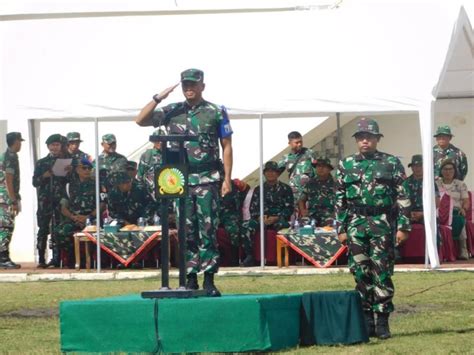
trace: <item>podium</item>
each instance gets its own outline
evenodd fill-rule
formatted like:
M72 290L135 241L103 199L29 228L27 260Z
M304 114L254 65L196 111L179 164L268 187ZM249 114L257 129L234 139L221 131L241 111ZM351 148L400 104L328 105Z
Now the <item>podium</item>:
M207 292L203 290L190 290L186 289L186 263L185 259L186 251L186 227L185 200L188 195L188 176L189 164L185 146L185 142L198 141L199 137L196 135L153 135L148 139L152 142L162 142L162 165L155 168L155 195L157 199L161 201L161 219L162 223L161 256L162 264L161 287L159 290L144 291L140 294L144 298L186 298L202 296L207 296ZM178 216L179 214L178 225L179 267L179 286L176 290L169 287L169 257L168 253L169 243L169 223L168 223L170 199L178 199L179 203ZM168 147L169 144L175 143L173 147Z

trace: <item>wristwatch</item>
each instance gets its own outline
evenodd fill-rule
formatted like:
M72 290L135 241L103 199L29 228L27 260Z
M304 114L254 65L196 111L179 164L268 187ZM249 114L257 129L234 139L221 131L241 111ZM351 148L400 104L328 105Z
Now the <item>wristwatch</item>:
M153 97L153 99L158 105L161 101L160 97L159 99L159 94L155 94Z

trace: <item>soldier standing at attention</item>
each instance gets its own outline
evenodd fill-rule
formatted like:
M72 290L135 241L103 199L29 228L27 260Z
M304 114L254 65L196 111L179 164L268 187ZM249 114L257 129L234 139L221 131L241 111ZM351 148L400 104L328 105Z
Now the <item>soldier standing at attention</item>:
M298 202L302 196L303 190L308 181L315 176L313 165L312 166L314 154L311 149L303 147L303 140L302 136L299 132L293 131L288 134L288 143L291 149L289 154L284 155L282 159L278 162L278 166L282 171L286 169L288 171L289 179L288 185L289 183L294 195L294 202L297 208L298 206Z
M149 149L142 153L138 166L138 170L136 178L141 183L145 186L149 195L155 200L155 185L154 181L155 177L155 167L162 165L162 159L161 146L162 142L158 141L153 142L153 148ZM156 136L165 135L165 131L158 129L153 132L152 136Z
M305 217L308 216L315 221L317 226L323 226L332 225L333 221L335 218L335 183L331 173L333 166L328 158L318 158L315 163L316 167L316 177L311 179L304 188L302 196L299 202L299 206L300 214Z
M210 296L221 296L214 283L214 274L218 272L218 262L219 257L216 234L218 223L219 183L222 179L221 196L226 195L231 189L232 153L232 131L227 113L223 107L211 103L203 99L202 94L205 88L203 79L204 73L197 69L189 69L181 72L181 83L185 101L157 108L158 104L164 99L176 88L177 84L153 96L153 100L144 107L136 119L136 123L141 126L165 126L169 134L189 134L199 136L199 142L187 142L185 146L189 163L189 195L186 199L187 233L187 289L198 289L197 272L204 270L204 282L203 287ZM224 177L219 173L220 167L220 161L219 142L223 150L222 154L224 169Z
M85 156L88 160L92 160L90 156L86 153L80 150L79 148L82 141L79 132L69 132L66 137L67 141L67 149L69 154L71 158L75 159L80 160Z
M53 231L54 225L50 231L50 223L58 224L60 213L60 201L66 193L65 188L67 181L67 177L53 176L52 168L57 159L62 155L62 145L63 137L59 134L52 134L46 141L49 152L47 156L41 159L36 162L32 181L33 186L37 188L37 199L38 203L37 218L38 229L37 238L37 246L39 258L38 267L44 268L48 266L59 267L59 254L53 235L52 237L53 257L47 265L45 262L45 253L48 234Z
M358 123L354 134L359 152L340 161L336 177L336 206L339 240L349 248L349 267L356 280L356 289L361 296L363 308L369 334L384 339L391 337L389 326L389 315L394 309L392 301L394 293L394 286L391 279L394 263L394 241L391 223L396 224L396 243L400 244L407 239L411 229L410 220L410 201L403 185L405 174L402 164L395 156L380 152L376 149L381 136L377 122L372 119L362 118ZM376 325L374 312L377 316Z
M433 148L434 175L436 179L440 177L440 169L442 162L448 159L454 162L456 170L456 179L463 181L468 172L468 165L467 158L464 152L450 143L453 136L450 127L446 125L438 127L435 136L434 134L437 144Z
M18 158L17 154L21 149L23 139L20 132L11 132L6 135L8 148L4 154L0 156L0 268L7 269L16 269L22 266L10 260L9 252L9 248L14 228L16 215L21 211L21 197L19 193L20 181L20 174Z
M116 152L117 144L116 138L114 134L106 134L102 136L102 142L103 152L99 155L98 160L98 166L95 161L93 163L94 167L99 169L100 173L100 181L102 192L106 192L110 188L113 183L109 181L108 177L112 172L116 172L121 171L126 172L127 160L125 156Z

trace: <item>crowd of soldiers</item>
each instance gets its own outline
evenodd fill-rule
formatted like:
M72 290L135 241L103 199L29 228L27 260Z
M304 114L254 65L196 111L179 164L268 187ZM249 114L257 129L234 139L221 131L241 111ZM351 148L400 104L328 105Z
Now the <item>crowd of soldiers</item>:
M65 136L54 134L48 137L46 143L49 153L36 162L32 181L37 190L38 268L59 267L61 249L66 253L68 262L73 266L72 235L99 217L115 219L122 225L136 224L141 216L151 224L160 213L160 200L155 197L155 169L162 164L161 143L152 137L166 134L193 134L199 137L198 142L189 142L186 149L189 166L189 196L185 198L187 244L186 267L188 289L199 289L197 273L204 270L204 288L210 296L221 296L214 284L214 274L218 272L219 258L216 237L218 223L226 230L234 249L232 261L246 267L254 265L253 243L261 221L267 229L279 230L290 227L294 220L305 219L319 226L333 226L341 243L348 246L350 269L356 281L356 289L360 293L369 334L384 339L390 337L388 317L394 308L392 302L394 291L392 280L395 247L407 239L413 223L423 223L422 184L423 176L422 155L414 155L409 165L414 173L406 179L404 168L397 157L376 150L382 136L376 120L364 118L359 120L354 135L358 152L339 161L335 179L330 172L335 168L328 157L316 157L312 150L303 146L302 134L295 131L288 133L289 152L279 162L269 161L264 166L263 198L259 186L252 188L243 181L230 179L232 168L231 126L225 108L202 99L204 73L197 69L188 69L181 73L181 84L186 101L157 107L178 85L173 85L153 97L136 118L137 125L155 127L151 140L154 146L143 153L138 164L117 153L117 141L114 134L102 135L102 152L96 161L79 149L82 141L79 132L70 132ZM20 132L7 133L8 150L0 156L0 268L20 268L10 259L8 248L13 230L15 217L21 210L18 156L23 139ZM458 215L464 217L466 212L466 187L462 182L468 173L467 159L463 152L450 143L453 136L449 126L440 126L435 135L437 143L433 150L436 188L459 197ZM97 211L95 173L99 170L100 216ZM459 258L466 258L466 243L460 238ZM52 173L59 159L65 159L64 171ZM51 261L45 262L48 237L52 251ZM288 175L288 185L278 179L285 170ZM261 199L264 203L263 215L260 211ZM219 142L222 148L222 162L220 158ZM241 247L244 251L241 259L239 254Z

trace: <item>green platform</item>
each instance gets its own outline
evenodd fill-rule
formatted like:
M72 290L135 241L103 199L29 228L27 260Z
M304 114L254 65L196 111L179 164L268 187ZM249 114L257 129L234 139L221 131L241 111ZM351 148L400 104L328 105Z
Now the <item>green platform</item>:
M108 298L61 302L60 311L61 351L66 352L164 352L168 353L205 352L274 351L298 346L300 339L305 339L305 344L317 343L351 343L368 341L363 323L359 297L355 292L341 292L331 293L320 292L304 294L237 295L230 295L219 298L169 299L154 300L141 298L138 294ZM320 305L326 309L324 317L318 322L312 315L318 315ZM337 301L333 307L327 307L337 293ZM334 338L326 334L339 334Z

